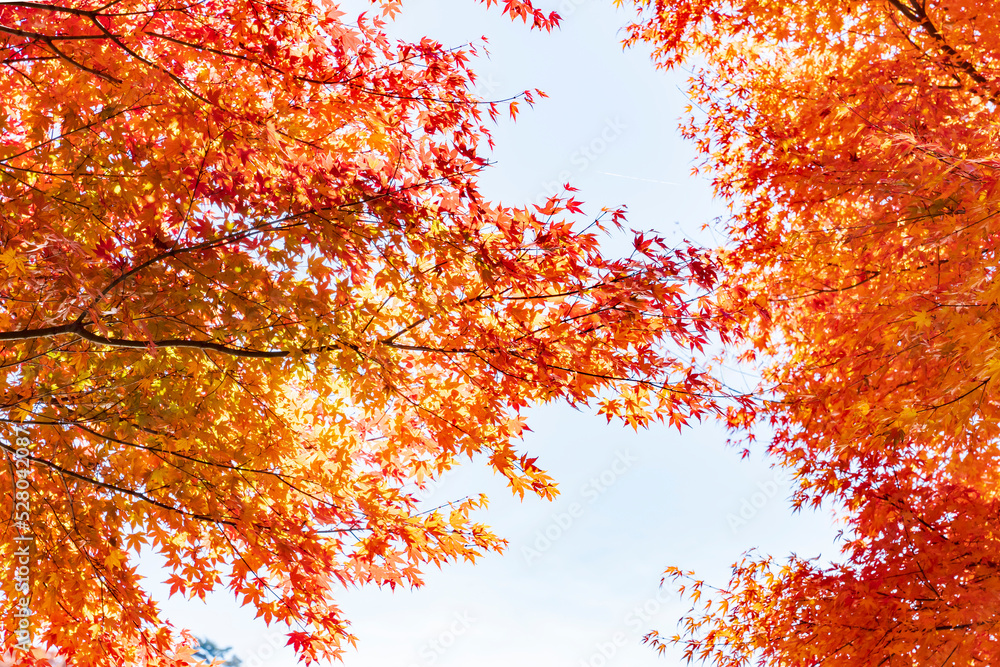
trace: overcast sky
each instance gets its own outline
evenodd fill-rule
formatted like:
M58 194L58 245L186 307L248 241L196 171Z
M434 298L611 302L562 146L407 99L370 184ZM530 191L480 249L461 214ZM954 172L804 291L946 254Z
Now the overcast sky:
M835 556L835 527L827 512L792 515L788 505L789 486L757 453L746 460L725 446L726 434L712 423L676 432L663 427L638 432L564 406L545 406L529 412L530 433L524 445L560 483L562 493L556 501L515 500L484 466L471 465L448 476L427 500L438 504L481 490L490 494L491 507L477 516L511 542L507 553L427 573L426 586L418 591L349 590L338 599L360 641L345 657L347 667L482 667L517 665L555 667L671 667L682 664L676 653L658 656L640 640L651 629L671 634L685 608L670 591L657 589L661 574L668 565L697 570L704 579L724 584L731 564L746 550L757 547L773 555ZM534 201L569 179L590 212L627 203L631 227L655 230L677 241L685 236L712 244L722 237L703 226L724 213L724 206L712 200L707 184L689 175L695 154L675 130L684 105L684 74L656 72L642 51L622 52L620 29L630 17L613 9L611 0L563 0L558 9L565 19L559 32L535 34L470 0L410 0L392 31L403 38L429 35L451 46L489 36L491 57L476 65L484 92L499 99L527 88L540 88L550 94L533 109L523 108L517 123L503 122L495 130L497 166L482 178L486 195L512 205ZM208 604L171 600L165 606L171 620L224 646L233 646L247 667L292 667L292 651L272 648L285 642L280 628L267 628L224 593L213 596ZM148 567L150 577L164 577Z

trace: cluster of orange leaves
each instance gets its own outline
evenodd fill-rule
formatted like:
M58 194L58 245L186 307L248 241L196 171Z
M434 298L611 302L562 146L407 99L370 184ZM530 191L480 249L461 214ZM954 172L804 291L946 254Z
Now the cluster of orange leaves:
M0 422L28 430L31 441L32 620L36 643L80 665L190 665L192 640L165 621L137 575L137 555L152 552L165 559L171 593L200 597L225 588L269 622L288 626L290 643L306 663L337 656L353 638L334 599L339 585L420 585L421 569L502 549L504 542L470 517L487 500L474 496L434 510L419 503L415 491L458 463L475 458L506 478L513 493L553 497L554 483L518 446L526 406L557 400L590 406L636 427L661 419L677 425L717 410L716 383L690 360L714 334L726 339L736 325L701 297L713 288L714 271L696 249L671 249L657 237L638 237L633 255L616 260L601 253L599 230L624 229L620 210L583 220L581 204L567 195L531 210L487 202L476 188L486 119L498 106L473 94L472 47L448 48L434 41L394 42L382 20L400 10L396 0L374 2L371 15L349 18L324 0L118 0L67 0L0 4L0 290ZM509 0L503 10L537 28L551 29L557 21L524 2ZM4 648L12 647L17 593L3 576ZM16 526L3 522L0 561L11 562ZM3 474L0 487L10 499L15 480ZM9 459L14 448L10 437L0 443Z
M768 450L778 464L794 469L798 485L793 500L797 508L825 505L837 508L847 524L839 563L793 558L783 565L752 554L736 565L728 585L709 594L700 581L687 590L694 605L678 636L648 638L661 648L679 642L687 656L718 665L846 666L987 665L1000 663L1000 465L1000 316L997 271L1000 242L1000 6L989 0L834 0L774 1L661 0L638 3L639 16L629 40L650 42L662 66L693 62L688 136L697 142L718 194L731 203L730 244L719 253L724 269L720 301L744 313L749 342L744 358L762 363L769 400L762 410L774 433ZM671 569L668 576L685 582L691 574Z

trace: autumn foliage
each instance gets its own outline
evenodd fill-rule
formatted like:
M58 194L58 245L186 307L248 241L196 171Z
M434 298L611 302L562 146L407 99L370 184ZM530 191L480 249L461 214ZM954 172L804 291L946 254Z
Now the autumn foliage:
M165 0L67 1L54 3L4 2L0 7L0 375L0 415L6 459L13 461L21 434L29 444L30 475L0 475L3 497L11 504L16 481L28 480L31 511L23 525L3 522L1 560L12 563L16 535L33 534L31 601L34 641L81 665L182 665L191 662L190 638L166 624L136 574L136 553L156 552L166 560L172 593L194 596L225 588L269 622L289 627L289 642L305 662L336 656L352 638L334 599L340 584L417 585L422 567L475 557L505 544L469 514L487 501L475 496L434 511L418 504L414 491L463 460L475 458L506 478L513 493L553 496L553 481L515 445L524 430L523 408L557 399L590 406L636 427L660 418L679 425L716 408L713 383L689 361L712 331L728 336L729 324L695 296L713 286L713 272L694 249L669 250L659 238L636 235L632 256L616 260L601 254L599 232L623 227L620 211L583 218L582 204L567 194L531 211L484 201L477 188L489 118L505 109L473 94L472 47L448 48L431 40L394 42L385 22L399 7L393 0L374 3L368 15L349 17L323 0L209 0L187 4ZM538 28L551 29L557 18L512 0L502 10ZM5 648L12 647L17 592L3 580Z
M733 205L720 301L742 309L753 342L744 356L762 363L769 400L762 409L775 433L768 450L778 464L795 469L799 485L795 505L836 507L846 519L842 557L835 563L794 559L782 564L751 554L735 567L730 584L714 592L675 569L695 605L677 638L688 656L716 665L988 665L1000 663L1000 560L997 556L1000 531L1000 412L997 253L1000 236L1000 163L997 115L1000 89L1000 6L988 0L808 0L797 2L660 0L642 3L630 40L651 42L662 66L692 63L692 112L684 132L697 143L718 193Z

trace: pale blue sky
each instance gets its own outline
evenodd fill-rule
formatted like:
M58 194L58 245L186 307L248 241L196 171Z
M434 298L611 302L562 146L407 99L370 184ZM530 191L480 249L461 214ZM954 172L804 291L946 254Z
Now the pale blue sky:
M555 667L671 667L682 664L676 654L659 657L640 640L652 628L671 633L685 608L671 592L658 592L659 576L668 564L696 570L705 578L723 584L730 566L745 550L756 547L767 553L834 556L836 527L827 513L790 514L788 486L756 454L745 460L724 445L726 434L713 423L690 428L679 434L664 427L638 432L562 405L532 409L525 446L560 483L563 494L552 504L531 498L519 503L483 466L471 465L448 476L427 500L437 504L475 492L488 491L492 502L478 517L511 541L508 553L427 573L425 588L417 591L350 590L338 597L360 642L344 659L347 667L484 667L517 665ZM726 210L711 198L707 183L690 177L694 149L680 139L676 127L684 105L684 74L656 72L643 51L622 52L620 29L630 17L613 9L611 0L562 0L561 6L539 3L564 15L563 27L553 34L535 33L470 0L410 0L392 32L404 37L431 36L453 46L488 35L491 57L476 64L484 89L497 99L536 86L550 94L532 109L523 108L517 123L501 122L495 133L497 166L482 178L484 193L509 204L524 204L546 194L548 185L570 180L591 211L627 203L631 227L658 230L672 240L686 235L710 244L718 234L700 229ZM267 628L223 593L212 597L209 604L172 600L165 605L170 619L224 646L233 646L248 667L292 667L293 653L270 645L285 643L278 628Z

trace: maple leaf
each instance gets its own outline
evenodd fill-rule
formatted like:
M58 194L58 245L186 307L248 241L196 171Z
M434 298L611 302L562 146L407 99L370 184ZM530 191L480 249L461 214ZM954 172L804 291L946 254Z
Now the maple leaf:
M687 654L715 665L901 665L994 664L1000 661L1000 644L992 630L1000 620L995 603L1000 567L996 557L1000 395L997 391L997 240L1000 236L1000 172L996 171L1000 93L996 77L1000 7L986 0L910 2L780 2L696 0L635 2L640 19L630 28L628 42L650 41L660 66L694 63L689 95L696 110L681 130L704 154L701 168L733 210L718 278L751 339L746 359L757 359L764 379L760 389L776 399L758 412L775 431L768 450L778 464L794 469L798 483L792 507L836 505L848 527L839 560L827 566L794 558L782 566L752 554L735 567L731 581L685 619L679 642ZM731 425L750 430L756 419L730 413Z
M448 518L428 518L412 491L468 459L485 460L517 494L554 498L555 482L519 449L526 407L558 399L583 407L619 397L607 414L635 426L726 412L687 356L710 332L729 336L731 316L695 305L685 296L705 289L704 263L694 255L651 247L643 257L609 258L574 216L583 211L579 200L551 201L546 213L487 201L477 186L490 136L472 88L471 49L448 49L433 40L397 41L377 16L347 17L322 0L203 2L169 6L150 0L124 0L109 4L6 3L0 11L0 88L7 111L0 133L0 200L0 378L1 445L14 471L30 460L31 528L40 558L32 563L34 637L76 665L183 665L189 640L165 623L133 569L136 549L161 556L170 594L202 597L223 587L267 621L287 627L296 653L305 663L335 658L355 640L334 601L338 585L421 585L421 567L471 560L506 544L469 516L485 499L460 504ZM541 30L559 23L524 0L508 0L502 11ZM25 493L23 478L4 474L0 484L6 494ZM18 524L6 521L0 548L9 558ZM401 7L395 0L377 4L388 17ZM15 600L12 578L5 579L7 600Z

